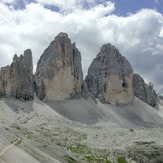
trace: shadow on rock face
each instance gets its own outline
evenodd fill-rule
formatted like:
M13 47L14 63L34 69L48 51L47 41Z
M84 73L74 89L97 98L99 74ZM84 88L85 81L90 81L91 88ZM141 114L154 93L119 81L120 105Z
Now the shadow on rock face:
M33 106L32 108L33 104L33 101L24 102L13 98L5 98L3 99L5 103L5 104L15 112L17 113L21 111L25 112L26 113L31 113L29 112L33 111Z
M78 100L77 99L71 100L63 101L52 103L46 103L46 104L58 113L66 118L70 120L81 122L87 124L93 124L97 123L100 119L104 119L104 115L102 113L99 109L97 105L93 102L88 100L88 101L82 98Z

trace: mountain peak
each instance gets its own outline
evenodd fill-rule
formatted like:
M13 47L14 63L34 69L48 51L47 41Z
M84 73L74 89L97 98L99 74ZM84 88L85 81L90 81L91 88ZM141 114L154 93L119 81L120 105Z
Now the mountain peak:
M56 37L68 38L68 34L63 32L60 32Z
M92 94L102 102L104 102L114 104L125 104L130 102L133 100L132 81L133 72L132 68L130 64L126 59L125 57L121 56L121 55L117 49L109 43L108 44L104 44L101 48L99 53L95 59L94 59L89 68L87 77L86 78L86 84L87 82L89 92Z
M67 33L62 32L60 33L55 37L54 41L57 42L66 42L64 41L71 43L71 42L70 38L69 38Z
M40 58L38 62L36 73L35 75L36 93L39 99L46 101L53 101L64 100L72 97L77 95L77 94L81 95L81 87L83 80L83 76L81 66L81 58L79 50L76 48L75 44L72 44L71 41L66 33L61 33L55 37L55 39L50 45L44 52Z

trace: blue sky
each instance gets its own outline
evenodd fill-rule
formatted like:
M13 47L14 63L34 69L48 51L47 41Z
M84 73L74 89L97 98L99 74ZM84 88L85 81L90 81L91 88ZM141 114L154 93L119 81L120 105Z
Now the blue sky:
M67 32L73 43L76 42L76 44L81 53L84 76L86 76L89 65L98 53L102 45L109 42L119 49L120 52L130 61L135 73L139 73L144 78L146 82L153 81L155 89L159 93L163 93L163 75L159 75L163 73L163 0L114 0L110 1L100 0L40 0L0 0L0 57L3 59L0 63L0 67L5 66L11 63L14 54L22 54L24 50L31 48L33 55L34 71L36 67L38 59L46 48L58 33L63 32Z
M163 14L163 0L110 0L115 3L115 8L116 8L114 12L113 13L120 16L127 16L129 12L130 13L135 13L141 9L146 8L152 9L156 9L159 12ZM32 2L37 3L37 1L35 0L15 0L16 2L14 7L16 8L14 9L24 9L26 4ZM44 6L53 11L59 11L59 10L58 6L50 5L46 5ZM101 1L96 1L96 4L100 4ZM107 2L109 0L105 0L102 2L106 1Z
M116 9L114 13L122 16L126 16L128 12L129 13L135 13L139 10L145 8L155 9L159 12L163 14L163 1L161 0L156 1L152 0L113 0L114 4L115 2L115 7Z

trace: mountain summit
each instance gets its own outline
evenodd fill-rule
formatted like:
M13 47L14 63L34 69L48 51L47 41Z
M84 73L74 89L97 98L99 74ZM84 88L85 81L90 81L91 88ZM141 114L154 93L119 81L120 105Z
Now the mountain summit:
M72 44L71 41L66 33L60 33L60 34L56 36L54 41L51 42L49 46L44 52L40 58L37 65L37 69L35 75L35 83L36 93L39 99L40 99L44 101L55 101L68 99L81 94L81 87L83 80L83 75L81 65L81 56L79 51L76 47L75 43Z
M125 57L122 56L116 48L109 43L102 46L99 53L95 59L94 59L89 68L88 73L88 74L85 81L87 82L89 92L91 93L102 102L104 102L114 104L124 104L128 103L132 101L134 96L133 95L132 84L133 72L132 68L130 64Z

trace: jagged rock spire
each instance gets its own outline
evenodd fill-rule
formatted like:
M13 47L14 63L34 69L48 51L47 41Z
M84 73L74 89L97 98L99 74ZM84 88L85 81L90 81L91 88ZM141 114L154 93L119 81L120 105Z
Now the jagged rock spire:
M134 95L139 98L139 99L152 106L153 107L155 107L157 104L157 96L155 90L153 88L153 84L151 82L147 85L141 76L137 74L134 74L133 77L133 87Z
M18 99L28 100L32 100L34 97L33 77L33 68L32 57L32 53L30 49L29 49L25 51L24 50L24 55L20 55L20 57L18 57L15 53L13 60L13 61L10 66L3 67L1 68L0 81L0 92L1 96L9 97L8 96L14 97Z

